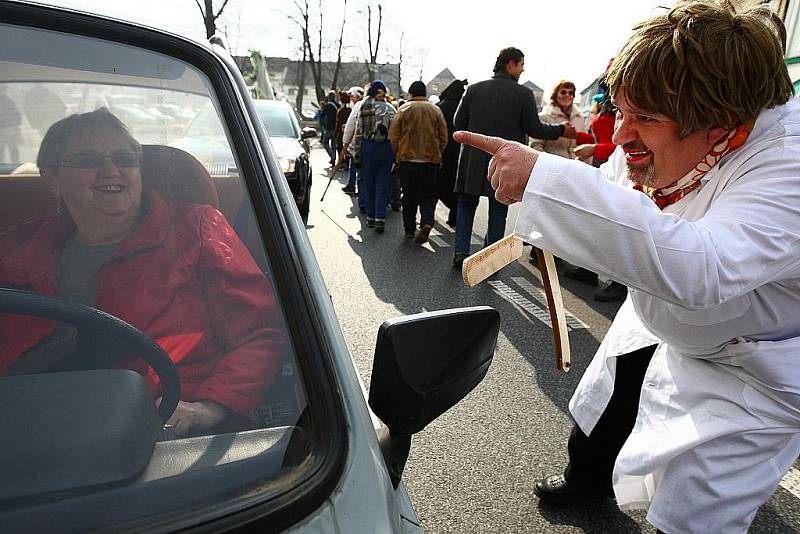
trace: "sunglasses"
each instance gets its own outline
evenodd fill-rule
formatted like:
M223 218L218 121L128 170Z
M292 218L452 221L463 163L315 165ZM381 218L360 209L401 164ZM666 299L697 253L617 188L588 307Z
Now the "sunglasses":
M559 95L566 95L573 96L575 95L575 91L564 90L560 90L559 93Z
M108 154L104 154L94 151L84 151L64 156L58 165L62 167L85 169L97 169L103 166L107 157L118 167L136 167L141 165L141 154L135 151L127 150L118 150Z

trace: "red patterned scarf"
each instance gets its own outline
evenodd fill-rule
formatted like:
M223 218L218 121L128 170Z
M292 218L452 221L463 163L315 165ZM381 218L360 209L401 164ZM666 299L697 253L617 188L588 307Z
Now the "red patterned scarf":
M755 124L755 117L741 125L729 131L728 135L710 149L704 158L690 171L672 184L661 188L652 188L635 184L634 189L642 191L650 197L656 204L662 210L668 206L675 203L701 186L701 178L717 164L728 153L740 147L745 143Z

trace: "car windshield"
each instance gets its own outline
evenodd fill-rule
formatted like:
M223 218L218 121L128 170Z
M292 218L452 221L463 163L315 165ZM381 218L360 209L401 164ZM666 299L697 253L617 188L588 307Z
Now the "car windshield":
M83 454L64 472L30 470L17 482L4 476L0 497L1 507L89 498L123 487L141 488L143 495L162 481L205 476L209 469L230 466L231 474L197 492L167 492L176 509L214 490L235 496L228 485L243 475L260 477L259 484L238 491L279 492L300 483L304 459L313 452L307 439L315 430L303 415L309 406L305 379L290 333L275 272L245 182L255 179L241 174L218 98L208 78L193 66L163 54L96 39L0 23L0 310L0 382L19 384L27 407L40 406L44 420L61 417L41 378L57 372L87 373L89 369L127 370L149 401L143 405L126 404L124 391L98 404L99 413L118 414L112 420L90 419L92 428L75 428L49 443L29 443L13 461L45 466L36 450L76 447ZM178 403L154 441L141 447L147 460L136 468L135 447L113 449L112 460L131 471L117 479L95 466L92 452L133 419L154 417L171 402ZM293 126L286 108L268 109L265 118L271 134L292 135ZM94 502L109 518L119 512L127 522L152 513L163 503L117 508ZM145 352L165 354L179 384L149 364ZM85 319L98 309L125 323L88 329ZM39 310L33 297L46 297L62 315ZM133 345L122 342L130 329L144 335ZM24 426L23 417L5 414L3 421ZM12 306L9 290L23 291ZM258 461L246 469L232 470L239 464ZM92 380L100 387L109 371ZM12 442L6 427L4 445Z
M292 110L283 105L271 105L268 103L256 101L256 109L264 124L270 137L283 137L294 138L298 137L298 131L297 122L293 115Z

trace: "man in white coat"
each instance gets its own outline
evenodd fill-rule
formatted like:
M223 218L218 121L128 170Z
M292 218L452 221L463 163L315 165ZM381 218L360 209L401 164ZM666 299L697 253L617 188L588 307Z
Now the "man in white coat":
M734 12L729 2L695 1L677 3L668 13L639 24L608 73L609 90L618 109L614 139L619 148L602 169L537 152L518 143L457 131L455 139L494 154L488 175L499 202L522 202L515 232L520 238L569 261L624 283L631 290L569 404L576 424L568 443L570 464L565 473L536 482L536 495L554 502L613 492L621 509L648 508L648 521L665 533L746 532L759 506L774 492L782 476L800 455L800 112L783 59L786 37L782 22L765 5Z

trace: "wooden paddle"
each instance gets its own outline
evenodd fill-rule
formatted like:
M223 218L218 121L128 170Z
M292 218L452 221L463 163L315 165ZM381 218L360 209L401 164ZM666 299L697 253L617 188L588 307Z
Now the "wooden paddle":
M536 248L537 265L542 275L542 279L552 326L557 369L567 373L571 367L570 356L570 349L566 319L554 258L551 254ZM462 265L462 274L465 284L469 287L475 286L503 268L521 257L523 250L523 241L513 235L510 235L488 246L465 259Z

